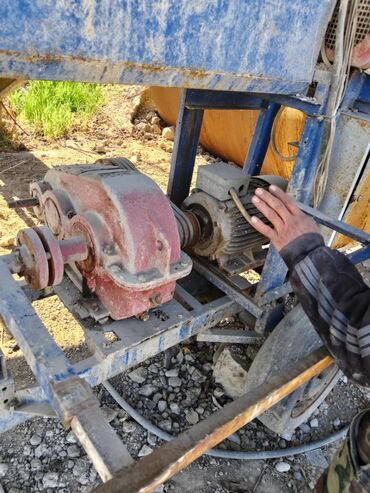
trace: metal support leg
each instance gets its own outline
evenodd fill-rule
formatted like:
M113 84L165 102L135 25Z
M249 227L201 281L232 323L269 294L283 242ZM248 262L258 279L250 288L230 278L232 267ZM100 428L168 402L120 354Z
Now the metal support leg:
M167 193L171 201L180 206L189 193L192 177L203 116L203 109L190 109L186 107L186 102L188 91L186 88L182 93L180 100L173 154L171 161L171 167Z
M259 174L267 151L270 140L272 127L276 116L279 110L280 106L279 104L272 102L265 102L263 107L260 111L253 136L243 168L244 173L254 176Z
M317 117L307 117L304 131L301 140L298 154L292 174L288 189L297 200L307 204L310 200L314 184L314 179L320 156L320 152L324 126L323 118ZM256 292L257 296L261 296L283 284L287 273L287 267L278 253L275 248L271 246L269 250L258 287Z

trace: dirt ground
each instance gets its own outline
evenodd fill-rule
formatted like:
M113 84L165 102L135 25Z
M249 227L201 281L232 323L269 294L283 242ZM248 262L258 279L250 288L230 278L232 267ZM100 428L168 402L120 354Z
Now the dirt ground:
M7 254L13 245L15 236L20 229L34 225L37 220L30 210L10 210L6 205L10 199L27 197L29 183L43 177L47 170L57 165L91 163L102 157L127 157L142 171L152 177L165 192L173 143L160 135L149 131L140 123L152 121L157 115L149 110L141 111L138 105L143 88L139 87L109 88L108 102L97 117L85 127L72 130L68 138L52 141L34 137L31 126L20 123L26 134L17 128L16 132L25 149L0 151L0 254ZM89 461L72 436L53 419L37 418L0 435L0 480L4 491L14 493L40 491L63 492L88 491L100 482ZM228 493L310 491L333 454L335 447L327 447L321 451L284 459L290 469L279 473L276 460L264 461L234 461L203 457L165 485L161 491L212 493ZM316 415L319 425L299 429L291 439L291 443L270 432L258 423L253 423L239 433L239 448L282 448L326 436L349 422L352 415L369 401L369 394L342 379ZM55 340L73 362L87 355L83 332L76 320L57 297L55 296L34 303L35 308ZM144 446L153 447L161 442L130 421L104 390L98 388L98 395L107 410L113 412L112 424L127 444L135 459ZM1 345L10 368L19 384L32 381L32 376L15 341L2 329ZM136 404L135 395L137 389L126 375L115 380L116 387ZM200 366L206 364L202 360L202 347L189 345L189 352L194 355L190 365ZM150 373L150 365L164 373L162 355L142 366ZM199 148L197 164L214 159ZM213 411L211 399L204 398L204 409ZM150 417L150 405L143 401L142 412ZM187 421L179 418L178 422L183 426ZM162 127L164 122L157 122L157 126ZM210 386L212 378L208 375Z

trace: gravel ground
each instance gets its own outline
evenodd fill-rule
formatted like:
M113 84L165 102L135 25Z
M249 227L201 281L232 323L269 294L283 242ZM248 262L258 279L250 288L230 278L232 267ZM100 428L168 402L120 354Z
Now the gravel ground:
M194 342L174 348L172 358L161 355L112 380L113 386L143 415L163 430L175 434L208 416L230 400L212 378L212 359L215 345ZM55 419L37 418L0 436L0 478L5 491L12 493L40 491L53 492L87 492L100 483L96 473L72 432L66 432ZM332 446L302 455L278 460L244 462L203 457L178 476L167 483L160 491L192 492L195 486L200 493L223 492L227 493L255 491L261 492L311 491L318 477L327 466L336 447ZM326 436L347 424L354 413L364 407L369 400L370 394L350 383L344 376L317 412L288 439L280 437L266 428L256 420L246 426L219 447L228 450L265 450L290 447ZM128 448L134 458L139 458L149 453L162 442L133 421L115 402L104 388L98 388L97 393L107 417Z

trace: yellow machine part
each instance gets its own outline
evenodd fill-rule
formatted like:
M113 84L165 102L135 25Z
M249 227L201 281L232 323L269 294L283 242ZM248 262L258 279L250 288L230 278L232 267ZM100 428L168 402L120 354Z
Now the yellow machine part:
M200 143L210 152L227 161L232 161L242 166L252 139L259 112L255 110L205 110L200 138ZM292 157L292 161L285 161L276 156L272 149L270 143L262 168L262 174L279 175L288 180L290 176L297 150L297 145L300 140L305 121L305 115L297 110L285 107L278 115L274 130L274 139L279 153L287 157ZM181 89L175 88L151 87L149 91L149 96L163 120L172 125L176 123L179 102Z

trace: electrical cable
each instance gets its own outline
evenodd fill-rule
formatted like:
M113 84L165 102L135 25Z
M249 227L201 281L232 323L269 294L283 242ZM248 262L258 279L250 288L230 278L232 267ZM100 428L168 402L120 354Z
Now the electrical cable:
M348 427L346 427L322 439L305 444L285 449L281 449L261 451L228 451L220 449L210 449L205 455L226 459L247 460L261 460L274 459L297 455L311 451L322 447L344 438L348 431ZM108 392L121 408L133 419L146 430L164 441L171 441L176 437L160 429L144 417L125 400L114 388L107 380L102 384Z
M229 194L234 202L236 206L246 221L254 228L255 228L252 221L252 216L249 214L240 200L238 195L234 187L230 187Z
M350 71L350 66L357 28L359 0L340 0L335 45L335 50L334 61L332 65L332 82L327 107L327 116L324 117L329 120L329 134L325 150L322 158L317 167L314 186L314 206L318 207L324 195L328 177L329 165L332 152L335 134L338 111L341 103L348 83Z
M295 154L291 156L284 156L278 149L276 143L276 132L277 124L281 115L285 108L281 107L278 111L278 112L274 120L271 131L271 148L276 157L285 162L290 162L295 160L297 156L298 153Z

